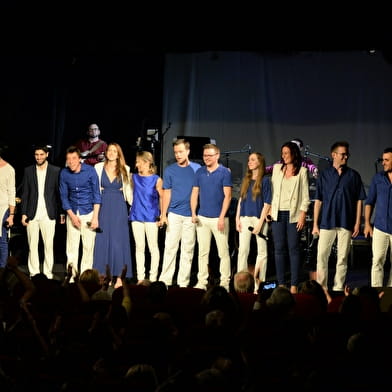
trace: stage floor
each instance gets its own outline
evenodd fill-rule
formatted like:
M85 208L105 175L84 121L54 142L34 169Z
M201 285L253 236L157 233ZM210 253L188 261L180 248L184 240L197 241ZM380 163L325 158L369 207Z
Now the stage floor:
M350 254L347 275L347 283L351 288L370 285L371 253L371 245L370 241L362 240L353 242L352 250ZM55 256L54 275L54 279L63 280L66 272L65 238L66 234L64 225L59 225L56 229L56 234L54 244ZM10 253L17 251L21 253L21 269L28 273L27 262L28 248L25 230L21 229L10 237ZM219 281L219 259L213 239L210 254L210 265L209 267L212 281ZM232 258L232 265L233 273L235 272L237 259L237 238L234 236L230 236L230 250ZM269 249L269 258L267 270L267 280L276 280L273 256L273 250ZM197 276L197 246L196 244L191 277L191 285L196 284ZM255 240L251 247L249 258L249 267L251 271L255 261ZM333 278L335 271L335 261L332 257L329 264L329 282L333 282ZM159 241L161 252L161 262L163 258L165 231L159 231ZM309 275L304 261L301 271L301 281L308 279ZM130 238L133 255L133 266L135 271L134 242L132 234L130 232ZM389 261L386 265L385 277L389 276ZM146 249L146 263L149 264L149 253ZM287 284L289 284L289 274L287 274ZM42 253L42 244L40 244L41 255Z

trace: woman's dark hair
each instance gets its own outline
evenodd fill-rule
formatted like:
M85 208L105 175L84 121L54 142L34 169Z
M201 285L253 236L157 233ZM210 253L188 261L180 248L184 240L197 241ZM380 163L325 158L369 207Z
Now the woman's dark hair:
M300 150L297 144L291 141L287 142L282 145L281 150L282 151L284 147L290 148L289 149L292 157L292 161L294 168L294 175L298 174L301 167L303 158L302 157ZM284 170L286 165L285 164L283 159L281 158L282 167L282 171Z

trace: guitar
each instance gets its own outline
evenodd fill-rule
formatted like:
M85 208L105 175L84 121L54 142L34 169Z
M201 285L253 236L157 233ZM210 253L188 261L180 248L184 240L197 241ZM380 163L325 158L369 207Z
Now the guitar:
M99 161L103 161L104 159L104 154L102 153L96 154L92 154L105 142L101 140L96 144L89 150L88 150L81 152L82 163L83 162L89 158L95 158L101 156L101 160L100 158Z

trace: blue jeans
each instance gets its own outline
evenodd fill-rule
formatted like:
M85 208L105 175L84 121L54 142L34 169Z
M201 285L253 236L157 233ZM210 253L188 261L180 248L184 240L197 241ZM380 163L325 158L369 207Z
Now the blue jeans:
M276 273L279 286L285 284L285 267L287 252L289 256L291 277L290 276L291 286L298 286L299 280L300 256L300 232L297 231L296 227L296 223L289 223L289 211L279 211L277 221L272 221L272 230L274 246L274 252Z
M7 210L3 217L1 221L1 226L2 234L0 238L0 267L5 267L8 257L8 235L7 230L4 226L4 223L9 216L9 210Z

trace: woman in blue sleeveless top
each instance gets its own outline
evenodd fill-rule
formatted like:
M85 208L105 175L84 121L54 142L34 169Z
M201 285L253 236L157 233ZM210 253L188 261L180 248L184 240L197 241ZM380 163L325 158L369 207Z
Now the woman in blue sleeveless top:
M138 173L132 175L133 183L133 203L130 210L129 219L131 223L135 244L136 271L138 283L140 283L146 278L145 263L145 242L146 238L151 257L151 263L148 277L150 281L156 281L160 259L160 252L158 244L158 227L160 216L162 197L163 192L162 187L162 180L156 173L156 167L153 156L149 151L141 151L136 154L136 166Z

